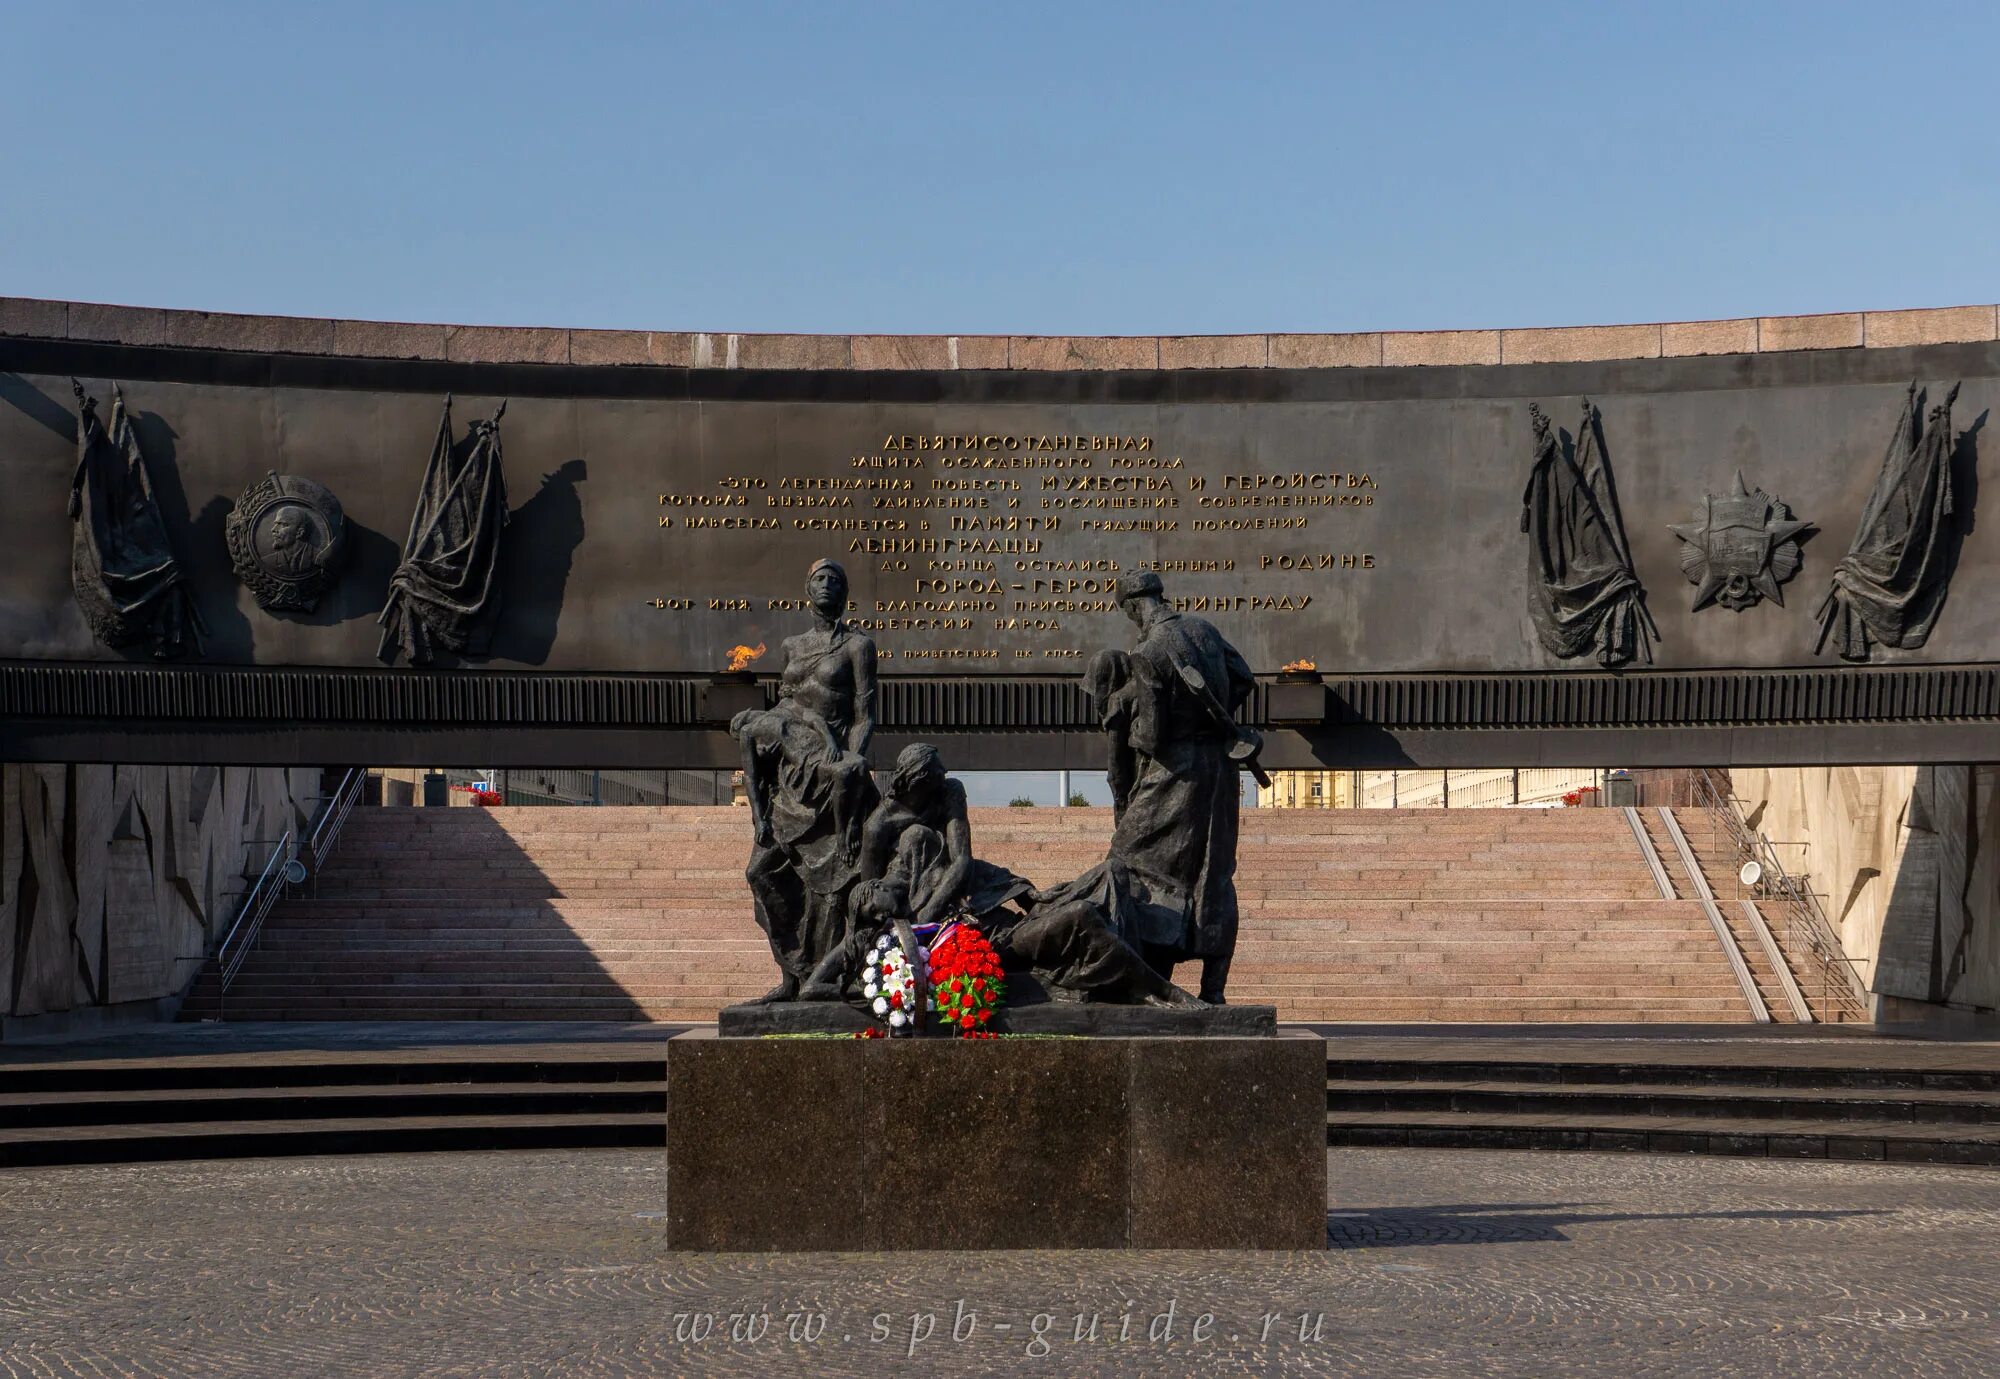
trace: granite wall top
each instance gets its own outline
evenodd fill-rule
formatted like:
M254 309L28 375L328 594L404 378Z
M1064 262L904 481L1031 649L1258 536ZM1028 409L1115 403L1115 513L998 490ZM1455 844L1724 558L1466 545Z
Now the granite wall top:
M0 296L0 335L149 346L462 362L645 366L738 369L943 370L1106 370L1300 368L1521 364L1938 344L2000 339L2000 309L1987 305L1604 326L1354 333L1126 336L762 334L430 324L212 313Z

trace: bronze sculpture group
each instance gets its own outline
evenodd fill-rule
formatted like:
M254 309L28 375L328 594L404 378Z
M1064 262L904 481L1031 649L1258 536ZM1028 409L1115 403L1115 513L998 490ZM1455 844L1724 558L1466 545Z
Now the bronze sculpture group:
M1156 575L1145 572L1119 579L1117 603L1139 630L1133 649L1100 651L1091 661L1085 681L1107 742L1116 822L1107 858L1077 879L1045 890L973 853L964 787L949 776L935 746L906 747L879 788L865 756L875 723L875 647L844 621L848 580L838 563L822 559L807 577L815 627L787 641L775 707L742 711L730 725L742 750L753 832L748 876L757 916L782 975L763 1001L841 1000L851 995L869 947L885 928L971 917L992 942L1009 972L1028 975L1052 999L1171 1006L1222 1005L1238 927L1234 877L1242 768L1254 758L1257 738L1234 721L1254 682L1247 663L1207 620L1172 610ZM1173 985L1173 967L1184 960L1201 963L1199 998Z

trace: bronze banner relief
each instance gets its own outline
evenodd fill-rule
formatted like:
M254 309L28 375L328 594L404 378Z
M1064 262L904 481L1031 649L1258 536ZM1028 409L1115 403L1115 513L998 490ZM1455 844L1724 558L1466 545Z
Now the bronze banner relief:
M68 513L72 527L71 575L77 602L97 639L114 648L144 641L155 658L165 660L200 651L204 623L188 587L155 495L153 479L121 390L114 385L111 423L108 432L96 415L97 401L71 380L80 411L76 465L69 488Z
M1585 398L1577 434L1552 434L1551 422L1536 403L1528 406L1535 439L1535 458L1523 499L1521 530L1529 535L1532 572L1530 611L1543 644L1551 654L1566 660L1592 654L1604 667L1617 668L1638 659L1649 664L1660 633L1645 605L1645 592L1635 571L1603 436L1601 414Z
M1942 608L1970 510L1960 511L1955 494L1953 468L1970 468L1970 432L1954 441L1950 411L1960 389L1955 383L1942 402L1924 416L1926 395L1913 380L1849 551L1835 570L1832 587L1818 610L1820 629L1816 650L1823 650L1830 638L1839 656L1852 663L1869 661L1874 645L1917 650L1925 645Z
M406 539L402 560L391 580L390 594L379 618L383 631L378 657L388 663L400 648L411 665L429 665L437 648L476 658L489 651L499 613L497 577L502 532L509 518L498 427L507 407L503 401L491 420L470 422L463 443L453 444L451 398L447 397Z

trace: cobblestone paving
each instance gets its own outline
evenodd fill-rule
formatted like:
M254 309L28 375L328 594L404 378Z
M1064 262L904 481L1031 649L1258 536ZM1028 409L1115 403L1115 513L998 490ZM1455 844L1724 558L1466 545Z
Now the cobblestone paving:
M1203 1252L740 1256L678 1255L665 1250L661 1156L648 1151L395 1156L0 1171L0 1375L407 1376L1213 1374L1830 1376L2000 1374L2000 1174L1976 1170L1668 1157L1336 1150L1327 1252L1284 1256Z

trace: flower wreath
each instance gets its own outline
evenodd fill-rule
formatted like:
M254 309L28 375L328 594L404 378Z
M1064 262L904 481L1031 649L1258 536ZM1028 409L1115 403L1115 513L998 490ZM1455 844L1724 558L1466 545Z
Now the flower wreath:
M872 1012L887 1023L892 1030L900 1031L909 1026L915 1011L915 983L911 965L897 939L886 934L879 937L870 952L862 978L862 993Z
M944 925L931 942L928 952L928 967L933 986L933 1000L940 1021L957 1026L961 1037L979 1037L1004 1000L1005 986L998 954L990 940L972 922L963 920Z
M913 932L928 937L928 945L918 949L932 984L926 1006L944 1024L956 1026L960 1038L994 1038L985 1028L1004 1001L1005 983L998 954L991 941L968 919L935 926L923 926ZM878 937L862 974L862 995L870 1011L888 1027L873 1025L856 1037L875 1038L911 1030L915 1014L915 976L897 937L887 934Z

